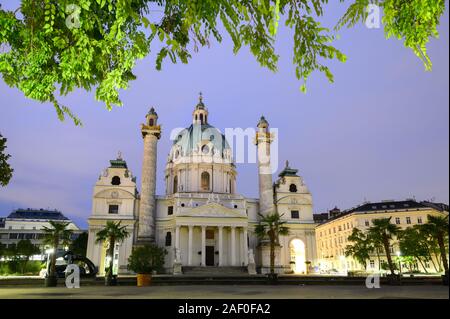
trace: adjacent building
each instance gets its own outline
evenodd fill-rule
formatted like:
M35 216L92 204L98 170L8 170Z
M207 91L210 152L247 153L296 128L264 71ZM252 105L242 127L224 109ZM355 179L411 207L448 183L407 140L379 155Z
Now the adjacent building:
M73 239L83 232L68 218L59 211L55 210L37 209L18 209L13 211L6 217L0 218L0 242L8 247L16 244L21 240L29 240L40 248L43 253L45 249L42 239L44 235L43 227L50 227L49 221L56 221L69 223L68 228L73 231Z
M448 215L449 210L447 205L428 202L418 202L412 199L402 201L396 201L392 200L373 203L365 203L357 207L341 212L337 207L330 211L327 220L322 220L320 224L316 227L316 237L319 265L322 272L333 272L346 273L349 271L359 270L373 272L379 272L381 263L386 261L386 256L382 254L379 257L374 253L369 261L366 269L352 258L345 256L345 252L346 246L350 244L348 238L352 232L353 228L357 228L365 232L372 224L372 219L391 218L391 222L403 229L419 224L423 224L427 222L427 215ZM436 272L431 262L423 265L417 265L423 271L424 266L429 272ZM401 253L396 242L392 242L391 252L393 256Z

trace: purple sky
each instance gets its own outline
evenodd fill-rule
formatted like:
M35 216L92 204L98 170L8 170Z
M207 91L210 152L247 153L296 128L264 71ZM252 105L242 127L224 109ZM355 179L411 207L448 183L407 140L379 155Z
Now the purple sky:
M140 62L135 70L138 77L121 96L125 106L109 112L95 100L93 93L75 92L62 100L84 121L84 127L75 127L70 121L58 122L53 106L26 99L20 91L8 87L0 80L0 132L8 138L8 151L12 156L11 163L15 170L11 183L0 191L0 217L17 208L57 208L85 229L91 210L91 195L98 176L120 149L130 168L140 183L142 144L139 126L150 106L155 106L164 131L158 146L158 195L163 193L163 171L171 143L169 135L172 128L189 126L199 90L203 92L205 103L210 113L209 122L223 131L226 127L254 127L263 113L272 126L279 129L279 168L288 158L291 167L298 168L313 195L315 212L322 212L335 206L345 209L359 204L366 200L403 199L415 196L417 200L432 199L449 203L449 16L447 10L439 28L441 38L430 43L429 50L434 66L433 72L425 72L421 61L398 40L385 40L382 29L367 29L363 25L340 32L342 38L335 43L349 58L346 63L331 62L336 83L330 85L323 76L316 73L310 78L307 95L300 92L291 61L291 33L282 26L276 48L280 54L279 73L273 73L260 67L245 47L234 57L230 40L226 37L221 45L215 43L195 54L188 65L164 63L162 73L154 70L155 48L150 57ZM258 197L256 164L238 164L238 192L249 197ZM329 5L329 13L324 20L325 25L332 26L345 10L344 6L334 3Z

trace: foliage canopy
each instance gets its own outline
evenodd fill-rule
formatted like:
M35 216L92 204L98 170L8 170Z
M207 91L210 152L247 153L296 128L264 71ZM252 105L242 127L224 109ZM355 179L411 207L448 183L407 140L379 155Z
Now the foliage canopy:
M334 31L322 26L320 21L329 0L21 0L21 6L14 11L0 9L0 72L8 85L22 91L26 97L42 102L52 102L59 118L70 117L78 125L82 124L68 107L58 102L57 96L63 96L78 88L89 91L95 88L96 99L104 103L109 110L115 105L122 105L119 95L119 90L128 88L130 81L136 78L132 71L137 61L148 55L155 41L161 43L156 59L156 68L160 70L165 59L187 63L192 53L202 46L208 46L213 39L221 43L224 34L228 34L233 41L235 54L246 45L260 65L276 72L278 57L275 48L275 42L281 16L286 26L293 30L293 62L297 78L302 81L301 91L306 91L305 83L313 71L323 72L329 81L333 82L333 75L328 66L331 60L346 61L346 56L334 46L335 32L345 26L350 27L365 20L368 14L367 4L377 4L384 10L383 23L386 36L402 39L406 47L410 48L424 61L426 69L431 69L431 61L427 54L426 45L431 37L438 37L437 25L445 9L445 0L428 1L418 0L339 0L343 3L349 4L347 12L338 22Z

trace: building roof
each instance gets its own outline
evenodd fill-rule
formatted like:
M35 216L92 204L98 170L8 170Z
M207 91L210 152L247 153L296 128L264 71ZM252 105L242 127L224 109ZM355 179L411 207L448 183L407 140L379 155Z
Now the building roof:
M68 221L70 220L59 211L55 210L33 209L18 209L10 213L7 217L7 219L22 219L45 220L63 220Z
M125 160L123 160L121 152L119 150L118 154L117 159L113 160L110 160L110 167L113 168L123 168L127 169L127 164Z
M412 199L400 201L391 200L372 203L368 202L354 208L344 211L341 213L334 216L323 222L323 224L353 213L359 213L382 212L396 211L403 210L416 210L421 209L432 208L441 211L448 211L448 205L440 203L418 202Z
M286 161L286 165L284 169L280 172L278 176L281 177L287 176L291 176L298 177L297 173L298 171L298 169L294 169L289 167L289 163L290 162Z
M313 214L313 218L314 222L319 223L321 223L327 220L328 220L329 216L328 213L321 213L317 214Z

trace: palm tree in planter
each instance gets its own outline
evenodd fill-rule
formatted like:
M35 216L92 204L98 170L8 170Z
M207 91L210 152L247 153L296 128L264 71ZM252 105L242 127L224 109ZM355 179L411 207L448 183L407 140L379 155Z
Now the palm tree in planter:
M157 246L153 244L138 246L134 248L132 253L128 259L128 269L136 273L137 275L137 287L148 286L151 281L151 275L154 271L158 271L162 269L164 264L164 259L167 252L166 250Z
M394 264L392 260L391 249L391 241L394 237L400 233L400 228L397 226L391 223L391 217L387 218L383 218L377 219L372 220L373 226L370 227L368 231L368 236L371 240L374 246L381 245L383 246L386 256L389 269L392 277L395 277L395 268Z
M449 216L438 216L428 215L427 218L428 219L427 223L421 226L429 235L433 239L438 243L440 253L445 272L443 279L444 280L444 284L448 285L449 267L447 257L446 242L448 246L449 226Z
M279 236L285 236L289 235L289 228L284 225L287 223L280 218L283 216L276 212L271 214L266 215L258 214L261 218L259 224L255 228L255 233L258 238L262 241L269 241L270 247L270 271L269 278L272 280L276 280L277 276L275 273L275 247L279 245Z
M68 222L49 221L50 227L43 226L44 234L43 243L49 246L53 251L51 254L50 265L49 270L45 279L45 285L48 287L54 287L57 285L56 262L57 256L57 252L60 246L60 245L65 246L69 245L73 231L67 228L69 224Z
M111 286L116 284L116 279L113 273L114 250L116 243L121 243L129 236L129 232L126 230L126 226L121 226L121 222L107 221L106 226L96 234L96 243L105 242L109 244L108 250L109 264L105 278L105 286Z

